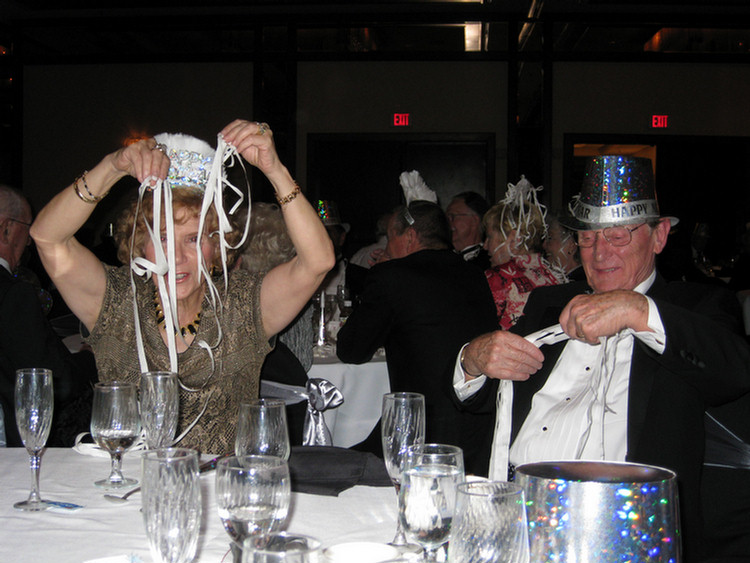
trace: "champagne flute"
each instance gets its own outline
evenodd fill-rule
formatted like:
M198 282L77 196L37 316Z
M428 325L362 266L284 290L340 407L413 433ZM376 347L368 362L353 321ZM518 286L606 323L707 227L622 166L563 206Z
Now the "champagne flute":
M418 444L409 447L404 463L401 488L399 496L399 520L408 540L418 543L424 550L424 560L432 563L436 562L438 549L447 542L456 502L456 492L458 484L464 481L464 472L463 451L459 447L441 444Z
M28 499L14 504L15 508L27 511L40 511L47 510L51 505L46 501L41 499L39 492L39 476L41 460L41 454L47 440L50 430L53 411L53 390L52 371L48 369L36 368L16 370L15 395L15 413L16 421L21 438L30 458L30 463L32 478L31 489Z
M288 462L291 450L288 428L285 401L278 399L272 399L260 398L240 403L234 453L238 456L253 455L267 455L276 456Z
M473 481L462 483L458 487L455 515L451 528L448 552L448 560L452 562L494 563L529 563L529 546L526 510L523 490L519 484L496 481Z
M146 444L149 449L165 448L172 445L177 427L179 408L179 384L176 373L170 372L154 371L141 374L140 393L140 406L141 420L145 435Z
M117 381L97 383L94 388L91 425L91 433L97 445L109 452L111 457L111 471L109 477L95 482L96 486L113 489L135 486L139 482L135 479L123 477L121 470L122 456L138 439L141 429L137 398L137 389L135 384Z
M201 489L200 485L198 455L195 450L180 448L164 448L144 452L142 459L142 510L144 523L152 557L156 563L190 563L194 558L196 553L201 521Z
M396 489L397 495L400 491L403 462L409 446L424 443L425 427L425 399L422 394L406 392L386 393L383 398L381 422L383 453L386 469ZM402 551L418 551L418 546L407 543L401 523L400 517L397 522L397 529L395 537L390 544L397 547Z
M292 534L283 532L269 534L259 538L250 537L244 541L242 563L318 563L322 561L321 542L315 538L300 534Z
M235 563L240 563L243 542L250 537L257 537L277 531L286 519L289 508L291 493L290 475L287 462L279 457L262 455L229 456L218 462L216 472L216 494L218 513L228 534L232 540L232 550Z

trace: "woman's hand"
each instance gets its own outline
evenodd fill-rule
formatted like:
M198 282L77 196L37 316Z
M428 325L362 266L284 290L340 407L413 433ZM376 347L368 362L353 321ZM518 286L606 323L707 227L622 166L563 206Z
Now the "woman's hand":
M153 138L149 138L126 146L113 153L111 157L112 165L116 171L122 175L129 175L135 178L141 183L150 178L163 180L167 175L170 163L169 159Z
M235 147L239 154L247 161L268 176L282 169L283 166L278 157L273 140L273 134L267 124L242 120L235 120L224 128L221 133L225 141Z

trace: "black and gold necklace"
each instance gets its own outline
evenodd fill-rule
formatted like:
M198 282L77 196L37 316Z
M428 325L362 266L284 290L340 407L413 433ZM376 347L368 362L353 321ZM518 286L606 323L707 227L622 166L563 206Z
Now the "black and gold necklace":
M180 327L179 330L183 338L187 337L189 335L196 335L201 321L201 311L199 311L191 323ZM157 291L154 291L154 305L156 312L156 318L158 326L165 326L165 317ZM175 334L177 334L177 330L175 327Z

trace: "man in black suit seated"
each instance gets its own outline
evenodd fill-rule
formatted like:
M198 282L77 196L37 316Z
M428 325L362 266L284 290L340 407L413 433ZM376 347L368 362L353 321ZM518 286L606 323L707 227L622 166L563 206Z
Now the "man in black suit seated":
M486 280L481 270L467 263L452 250L447 219L438 204L425 201L417 201L396 210L388 223L386 252L388 260L373 267L366 278L360 303L338 333L337 354L342 361L349 363L368 362L379 347L385 346L391 390L418 392L426 396L426 441L458 445L464 449L467 472L486 475L492 415L461 413L453 403L450 376L446 377L444 367L466 340L497 327L494 303ZM379 443L380 435L373 435L374 442Z
M488 253L483 247L484 235L482 218L490 207L486 200L477 192L467 191L455 195L446 209L446 214L450 226L453 249L462 256L464 260L476 266L482 271L490 268L490 258Z
M93 356L86 358L75 356L68 351L52 328L43 312L36 287L17 278L13 274L30 242L29 233L32 217L30 206L21 193L11 187L0 185L0 404L2 408L6 442L11 447L23 446L15 420L14 399L16 369L34 367L51 369L53 373L53 383L55 404L52 427L48 446L72 446L72 438L66 435L61 425L65 406L86 393L90 375L93 370ZM71 433L83 429L71 427Z
M678 220L659 215L649 159L605 155L589 160L582 192L574 207L576 235L587 280L533 290L521 319L511 332L495 332L480 336L463 348L455 363L454 389L466 408L494 412L500 392L489 477L502 480L514 465L531 462L573 459L637 462L669 468L677 473L684 562L695 562L710 554L723 561L721 552L708 553L704 539L701 485L705 449L704 412L742 397L750 391L750 349L742 336L738 302L732 293L714 286L681 282L667 283L655 270L655 260L666 244L671 225ZM568 340L541 347L522 337L559 323Z

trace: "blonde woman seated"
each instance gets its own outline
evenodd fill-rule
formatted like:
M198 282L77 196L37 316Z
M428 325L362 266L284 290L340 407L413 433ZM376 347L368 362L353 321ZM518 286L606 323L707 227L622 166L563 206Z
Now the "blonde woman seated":
M277 156L271 131L266 124L235 120L220 132L216 152L205 142L182 135L161 135L132 144L104 157L102 161L58 194L39 214L30 231L46 269L73 313L91 333L87 340L94 350L100 380L138 381L144 370L167 370L180 373L180 445L208 453L223 454L233 452L238 403L258 395L260 367L270 348L268 340L291 322L308 301L334 261L331 242L316 213ZM231 268L231 252L239 242L223 206L223 191L227 183L223 164L240 157L263 172L275 190L297 256L261 275ZM120 257L128 265L118 268L106 266L73 237L108 191L124 176L132 176L141 183L137 198L124 215L116 234Z
M509 184L506 197L488 210L483 219L486 236L484 247L490 255L491 268L485 271L497 310L498 322L503 329L507 330L514 325L523 314L523 309L531 291L536 287L565 283L567 279L562 271L550 265L542 256L542 242L545 236L544 207L538 202L536 193L543 188L535 188L522 176L517 185Z

